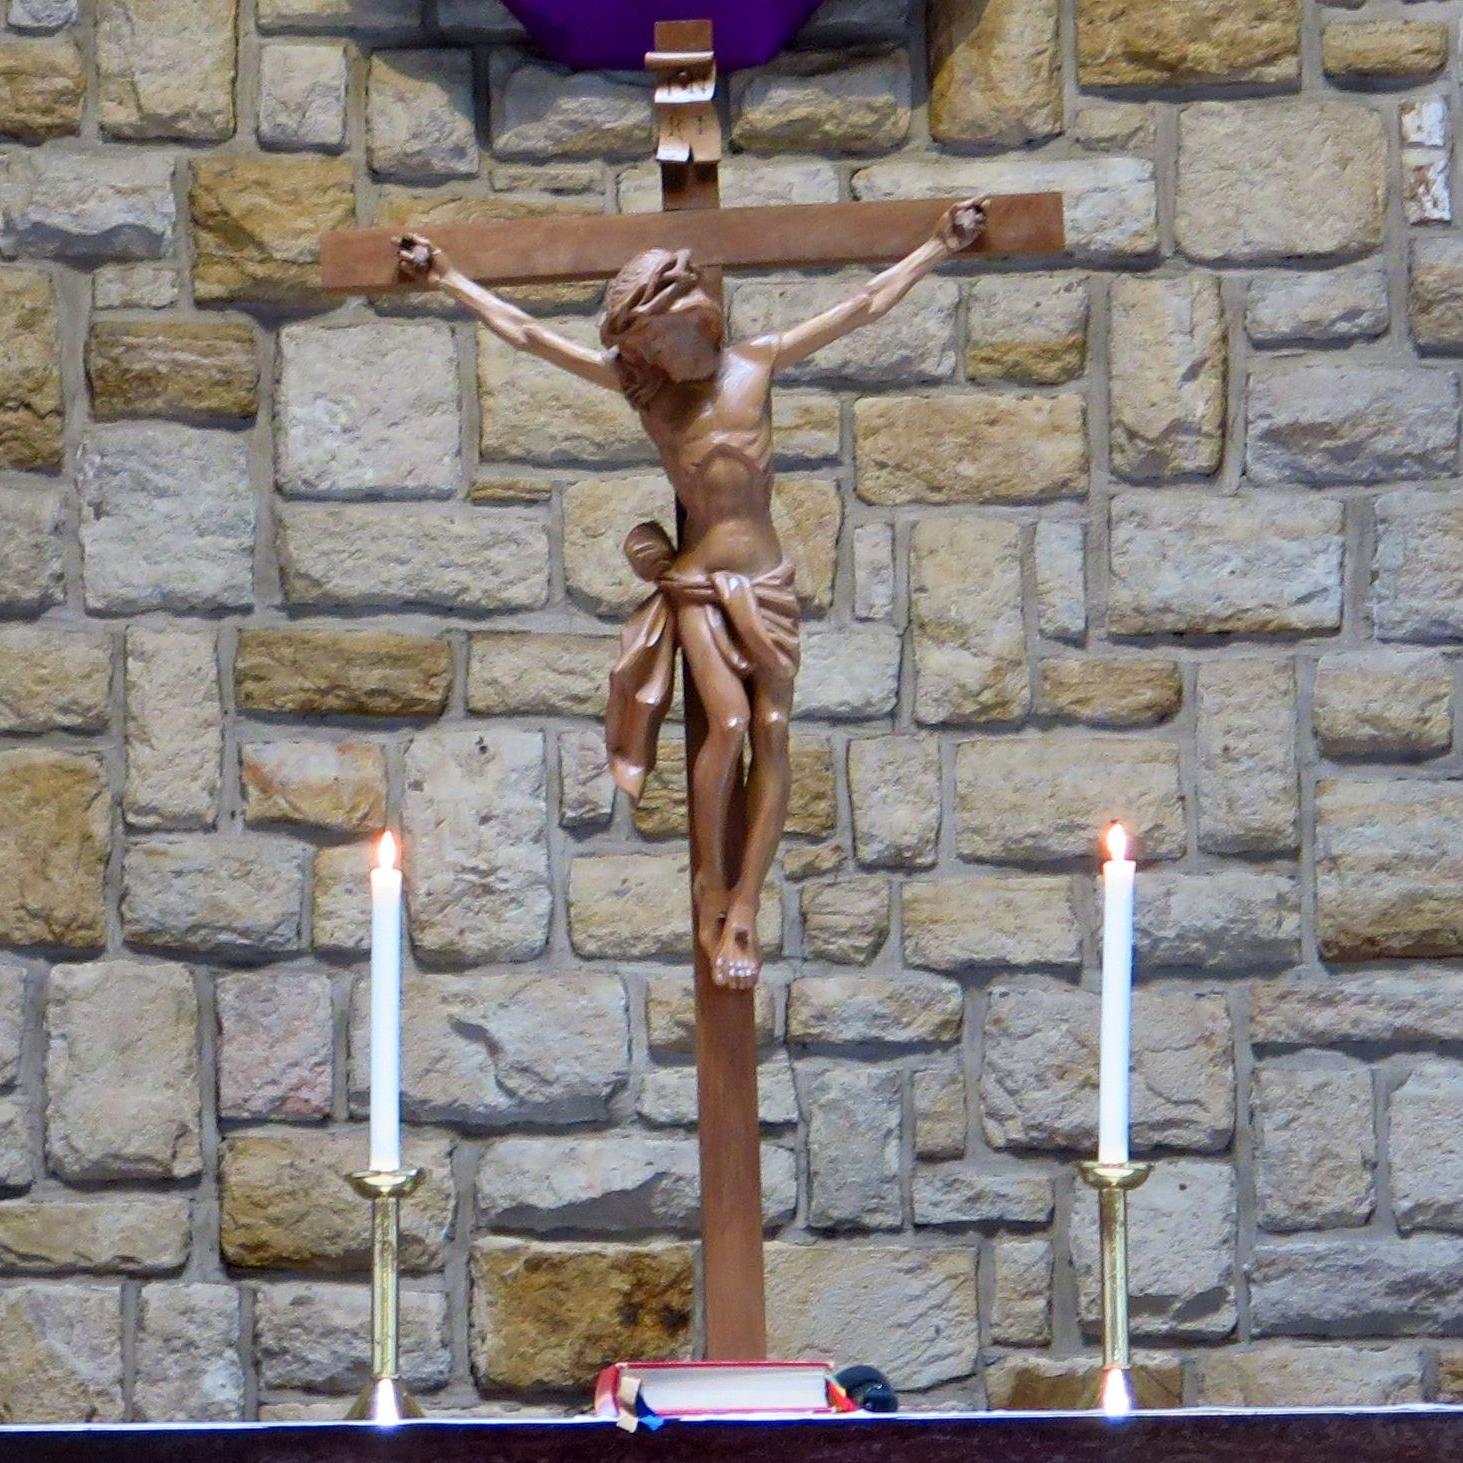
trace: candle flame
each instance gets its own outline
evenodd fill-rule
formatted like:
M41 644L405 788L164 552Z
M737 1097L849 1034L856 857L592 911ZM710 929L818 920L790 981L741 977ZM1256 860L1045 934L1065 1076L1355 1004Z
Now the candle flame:
M1114 822L1109 827L1105 836L1105 840L1109 856L1114 861L1126 861L1128 854L1128 836L1126 831L1120 823Z
M378 846L378 867L382 869L390 869L396 867L397 848L396 841L392 833L388 830L383 833Z
M1110 1367L1104 1370L1101 1394L1101 1407L1106 1416L1115 1418L1129 1415L1132 1409L1127 1380L1121 1368Z

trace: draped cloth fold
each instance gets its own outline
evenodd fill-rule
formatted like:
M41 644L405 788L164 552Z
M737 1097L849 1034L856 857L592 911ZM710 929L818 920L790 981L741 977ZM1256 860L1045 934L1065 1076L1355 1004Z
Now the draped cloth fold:
M725 571L673 572L669 567L673 552L663 530L655 525L640 525L626 541L627 556L641 577L654 580L657 589L636 608L621 634L621 654L611 670L605 741L614 782L636 801L654 764L659 730L673 698L678 616L690 612L703 616L711 637L725 665L743 680L762 675L793 679L799 664L799 616L794 583L794 566L789 560L754 578Z

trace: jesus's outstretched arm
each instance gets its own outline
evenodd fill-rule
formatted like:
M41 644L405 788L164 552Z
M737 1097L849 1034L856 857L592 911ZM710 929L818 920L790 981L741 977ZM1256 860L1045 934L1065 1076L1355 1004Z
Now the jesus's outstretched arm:
M984 200L969 199L948 209L933 238L875 277L847 299L781 334L774 360L774 371L798 362L837 339L862 326L878 320L897 304L913 285L939 265L978 240L986 223Z
M459 300L492 332L514 348L536 356L593 383L618 392L622 389L619 375L603 353L577 344L542 325L530 315L473 281L453 267L445 255L419 235L403 235L399 250L400 267L404 276L444 292Z

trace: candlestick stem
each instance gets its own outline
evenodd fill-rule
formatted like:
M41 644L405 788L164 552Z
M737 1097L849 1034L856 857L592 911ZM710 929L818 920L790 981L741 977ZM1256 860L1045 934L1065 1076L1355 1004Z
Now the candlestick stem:
M1083 1180L1098 1192L1102 1329L1102 1380L1098 1404L1112 1416L1135 1410L1137 1398L1133 1383L1130 1346L1127 1211L1127 1194L1147 1181L1152 1165L1131 1162L1119 1163L1081 1162L1078 1169Z
M355 1191L372 1202L371 1323L371 1380L346 1413L347 1420L368 1420L384 1424L423 1416L422 1410L402 1381L399 1371L399 1221L401 1200L416 1189L424 1177L422 1169L372 1170L353 1172L348 1179Z

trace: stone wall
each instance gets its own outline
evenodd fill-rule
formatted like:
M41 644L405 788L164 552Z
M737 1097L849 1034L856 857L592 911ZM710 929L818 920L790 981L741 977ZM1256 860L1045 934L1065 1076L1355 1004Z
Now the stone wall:
M1142 852L1134 1121L1158 1171L1134 1204L1135 1326L1177 1392L1202 1402L1463 1399L1463 1264L1463 766L1455 723L1463 608L1458 356L1463 353L1463 236L1449 228L1457 5L1250 0L982 0L830 0L783 61L730 82L728 202L1062 189L1072 252L1061 268L951 271L924 284L892 319L795 370L779 401L781 529L800 560L809 620L794 751L799 785L765 927L777 954L761 1002L772 1344L885 1364L916 1405L1046 1400L1094 1348L1094 1212L1070 1165L1092 1146L1095 1105L1095 829L1120 815ZM334 304L313 293L317 233L353 221L509 217L655 207L647 90L639 79L565 75L535 58L489 0L13 0L9 0L0 85L0 993L0 1419L334 1415L364 1374L366 1213L340 1177L364 1158L361 1001L368 835L390 820L407 839L414 960L405 993L408 1156L429 1174L407 1217L406 1372L434 1411L578 1406L600 1361L692 1344L695 1176L680 758L673 738L639 812L612 802L596 728L617 622L637 593L617 550L624 527L670 502L622 403L510 354L431 302ZM849 287L840 279L739 278L730 292L736 330L773 329ZM596 288L522 290L519 296L587 337Z

